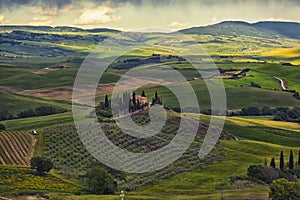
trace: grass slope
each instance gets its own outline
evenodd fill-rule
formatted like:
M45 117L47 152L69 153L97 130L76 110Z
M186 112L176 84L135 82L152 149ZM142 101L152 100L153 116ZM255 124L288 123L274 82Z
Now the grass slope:
M29 89L47 88L65 86L73 86L75 78L77 74L78 68L69 68L50 72L44 75L33 74L33 72L38 70L41 68L18 68L4 67L0 67L0 85L4 86L8 86L16 88ZM115 82L119 80L119 76L115 74L109 72L105 72L101 78L100 83L111 83Z
M268 191L266 186L255 187L255 185L247 188L240 187L230 180L232 176L244 176L249 165L256 164L262 164L265 157L270 160L274 155L278 161L279 154L282 149L287 156L290 149L289 147L267 143L248 140L244 140L240 141L223 141L221 142L225 149L226 161L219 163L210 164L196 171L179 174L168 180L164 180L153 186L146 187L139 192L146 195L149 194L159 199L170 198L179 199L220 199L222 191L225 198L231 197L240 198L259 196L267 197ZM294 148L295 151L299 149Z
M245 176L249 166L255 164L263 164L265 157L269 160L274 156L277 160L276 164L278 165L280 151L284 151L285 156L289 154L290 147L268 143L249 140L242 140L240 141L223 141L221 142L224 147L226 159L225 161L206 165L198 169L191 172L186 172L178 174L168 179L162 180L153 185L143 187L134 192L126 192L126 199L132 200L143 199L152 200L150 199L163 200L168 199L183 200L210 199L215 200L220 199L222 194L226 198L242 199L253 198L268 198L269 187L265 185L250 184L249 186L244 186L232 180L232 177L241 176ZM110 200L119 199L118 195L112 196L97 196L70 196L64 198L81 200L88 199L96 199L100 198L104 200ZM59 195L55 198L62 199L63 197ZM298 150L298 148L293 148L294 152Z
M68 109L70 109L70 105L63 101L61 101L47 100L35 97L28 96L16 94L0 91L1 107L0 111L8 111L9 113L16 114L20 113L20 112L25 110L34 109L41 106L51 106L63 108Z
M44 116L27 118L12 120L1 121L1 123L5 125L7 130L28 130L37 129L39 130L43 128L58 125L65 125L74 124L73 117L71 112L66 112L66 113Z
M239 109L251 106L263 107L267 105L271 107L300 106L300 101L294 98L291 93L284 92L280 91L275 91L267 89L261 89L248 86L243 86L243 87L231 85L226 85L227 109ZM153 99L155 91L158 91L159 96L163 97L163 103L168 106L175 107L179 107L179 104L174 94L170 90L165 87L161 86L153 86L149 88L142 88L138 90L138 94L143 90L145 90L146 94L149 99ZM197 80L193 81L189 81L194 90L198 98L199 105L201 109L210 109L210 98L206 84L203 80ZM185 90L180 90L181 84L176 82L177 89L184 94Z
M83 188L59 177L54 174L49 174L45 176L38 176L34 175L34 170L28 168L12 167L0 166L0 194L3 195L10 194L8 195L14 194L21 191L26 192L50 192L71 193L78 192Z

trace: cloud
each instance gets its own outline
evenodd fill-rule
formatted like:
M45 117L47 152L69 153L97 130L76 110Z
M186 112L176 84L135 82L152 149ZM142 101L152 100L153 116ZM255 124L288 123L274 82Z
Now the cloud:
M183 23L174 21L175 22L173 22L166 26L169 28L174 29L178 29L185 28L189 26L190 26L190 24L186 22L187 23Z
M37 17L33 17L32 21L28 23L29 25L40 26L51 25L53 21L52 18L53 17L47 16L35 16Z
M59 9L65 7L65 6L70 4L73 2L78 1L76 0L1 0L0 3L0 9L12 9L17 7L26 6L34 6L51 7L51 8L55 7Z
M280 18L271 17L263 21L278 21L287 22L291 22L291 20L290 19ZM292 20L295 22L300 22L300 20Z
M121 18L122 17L118 16L111 15L116 12L116 9L111 8L106 6L98 6L97 8L85 10L76 20L75 18L74 24L80 25L84 25L101 24L112 22L120 20Z
M57 8L53 8L47 7L49 8L39 7L35 7L33 11L34 14L43 15L54 16L58 14L58 10Z
M4 16L0 14L0 23L3 22L3 21L5 17Z

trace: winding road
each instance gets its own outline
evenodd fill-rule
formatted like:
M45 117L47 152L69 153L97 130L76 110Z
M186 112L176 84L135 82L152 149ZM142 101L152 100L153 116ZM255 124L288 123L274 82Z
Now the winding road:
M274 76L273 75L274 78L280 81L281 86L282 90L287 90L287 88L284 83L284 82L281 78Z

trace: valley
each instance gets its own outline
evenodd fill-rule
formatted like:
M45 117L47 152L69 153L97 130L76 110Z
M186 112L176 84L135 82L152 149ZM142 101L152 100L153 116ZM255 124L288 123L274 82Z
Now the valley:
M246 174L250 165L263 165L266 158L268 166L273 157L279 167L280 151L284 152L286 164L291 149L294 153L296 163L300 146L300 116L296 109L289 111L285 109L300 108L300 39L298 35L300 28L299 23L261 22L250 24L245 22L227 21L218 24L182 30L172 33L128 33L110 29L83 29L70 27L22 26L0 26L0 125L4 126L0 132L0 196L15 199L36 196L52 199L90 199L117 200L121 191L125 191L125 200L173 199L177 200L208 199L269 199L270 183L252 179ZM121 172L110 168L95 159L84 145L76 130L72 110L75 106L88 110L92 107L94 111L87 116L79 116L86 126L91 126L90 121L97 122L113 144L129 151L138 153L154 151L170 143L179 129L182 118L188 118L189 127L195 126L195 120L200 124L194 140L182 157L170 165L157 171L138 174ZM128 134L118 127L118 117L110 116L112 112L111 104L113 88L120 83L120 96L126 92L132 93L131 88L136 85L143 85L134 90L139 97L145 95L149 104L158 93L161 105L166 111L166 123L156 136L145 138L136 138ZM107 68L96 84L74 89L73 86L81 66L95 55L100 56L104 61L117 57ZM212 118L219 119L225 117L224 127L217 143L209 154L202 160L197 157ZM208 84L222 80L226 94L226 117L220 110L219 115L211 115L212 104ZM87 185L87 176L91 170L99 170L107 175L107 190L97 193ZM30 167L30 159L37 156L44 157L51 160L54 166L52 170L44 176L37 176ZM186 83L192 87L201 112L194 112L197 106L190 103L190 107L182 108L177 97L170 88L174 88L187 98L189 93L183 89ZM131 117L136 124L143 128L152 120L149 116L151 105L134 110ZM250 108L262 111L258 114L240 115L233 114ZM92 87L96 90L93 106L84 104L85 100L90 98ZM171 69L179 73L186 80L178 81L175 76L169 76ZM79 90L82 102L74 102L73 90ZM135 47L136 43L148 44L128 52L127 47ZM206 76L213 68L219 72L216 76ZM183 34L183 38L178 43L176 34ZM196 51L198 45L202 46L202 52ZM107 95L109 105L104 107ZM276 116L282 116L281 120L276 120ZM111 43L104 43L109 37ZM292 113L287 118L285 113ZM34 129L38 134L31 134ZM130 74L133 70L136 76Z

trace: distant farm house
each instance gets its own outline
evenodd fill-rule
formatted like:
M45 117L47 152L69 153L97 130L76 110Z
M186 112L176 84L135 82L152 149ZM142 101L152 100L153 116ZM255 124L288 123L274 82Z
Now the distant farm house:
M145 97L137 95L136 98L138 102L142 105L147 105L148 104L148 100L147 97Z

